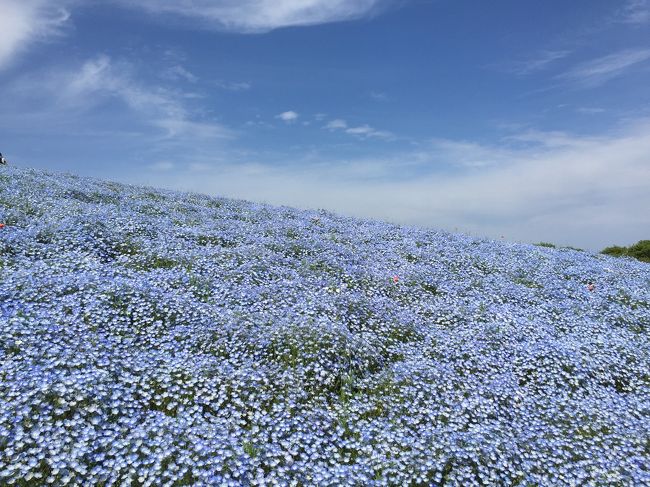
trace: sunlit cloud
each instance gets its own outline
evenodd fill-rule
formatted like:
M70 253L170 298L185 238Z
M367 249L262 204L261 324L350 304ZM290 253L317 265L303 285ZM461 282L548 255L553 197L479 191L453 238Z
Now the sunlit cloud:
M366 124L351 127L344 119L335 119L328 122L323 128L333 131L342 131L347 134L362 138L392 139L394 136L391 132L383 130L378 130Z
M15 58L17 54L24 51L35 42L47 40L60 34L70 17L67 7L73 3L72 1L51 2L46 0L2 0L0 7L0 70L7 67Z
M153 14L171 14L201 21L206 26L225 30L249 33L267 32L274 29L292 26L303 26L358 19L375 13L384 2L377 0L142 0L135 2L128 0L113 0L125 6L142 9Z
M293 122L299 118L299 114L294 111L285 111L285 112L278 114L275 118L279 119L285 122L285 123L289 123Z

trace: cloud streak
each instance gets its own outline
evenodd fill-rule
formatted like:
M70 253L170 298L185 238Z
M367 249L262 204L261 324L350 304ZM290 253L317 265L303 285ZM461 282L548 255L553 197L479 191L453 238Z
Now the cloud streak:
M569 50L556 50L550 51L542 51L538 57L517 63L511 68L511 71L519 76L523 76L545 70L557 61L563 59L573 53Z
M284 27L313 25L361 18L372 14L377 11L380 5L380 0L142 0L135 2L128 0L113 0L127 7L139 8L153 14L169 14L178 15L203 22L206 26L224 30L246 33L261 33Z
M232 136L231 132L223 126L216 123L194 120L191 114L180 100L181 96L168 89L143 85L131 74L132 68L128 63L115 63L107 56L100 56L84 63L79 71L63 75L59 80L64 83L60 90L61 96L72 104L79 105L93 104L88 100L100 101L104 98L117 98L135 113L152 126L162 129L168 138L187 136L200 139L225 138Z
M237 92L248 91L252 86L251 82L229 82L218 80L213 83L218 87L230 91Z
M347 134L362 138L394 139L394 136L390 131L378 130L366 124L360 125L361 126L350 127L344 119L334 119L327 123L323 128L333 131L342 131Z
M650 49L627 49L621 51L579 64L572 69L556 77L559 79L589 87L598 86L614 78L619 77L628 72L634 67L650 59Z
M172 16L192 21L194 27L209 28L244 33L262 33L285 27L315 25L333 22L354 20L374 14L387 2L380 0L141 0L137 2L130 0L108 0L113 4L126 8L142 10L154 16ZM26 51L28 47L38 41L48 40L61 34L70 17L70 8L92 4L91 0L2 0L0 15L0 70L6 69L19 53ZM247 90L251 85L245 83L227 83L222 87L235 91ZM167 74L194 82L191 73L178 70Z
M45 0L2 0L0 7L0 70L7 68L19 53L27 49L27 47L37 41L47 40L60 34L62 29L69 19L70 15L66 8L71 2L61 1L56 3Z
M647 0L629 0L623 8L620 17L620 21L624 23L639 25L650 23L650 2Z
M44 70L16 79L0 95L0 103L15 113L6 129L14 132L24 130L28 132L53 133L61 132L68 136L79 136L85 133L101 134L105 137L146 136L150 147L158 145L181 143L191 145L198 141L209 145L213 141L233 138L236 134L229 128L217 122L199 116L200 110L193 110L188 104L197 95L145 82L139 78L134 65L124 61L116 61L105 55L99 55L75 67L48 71Z

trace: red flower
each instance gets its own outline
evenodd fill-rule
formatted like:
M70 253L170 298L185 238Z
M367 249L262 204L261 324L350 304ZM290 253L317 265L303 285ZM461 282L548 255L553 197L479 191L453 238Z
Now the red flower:
M5 226L5 224L1 223L0 224L0 229L4 228Z
M393 282L397 283L399 281L399 277L396 275L394 276L393 277Z

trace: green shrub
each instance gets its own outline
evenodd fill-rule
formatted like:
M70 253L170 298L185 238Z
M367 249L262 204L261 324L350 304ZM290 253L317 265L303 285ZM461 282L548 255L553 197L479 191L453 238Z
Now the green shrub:
M644 262L650 262L650 240L641 240L630 247L612 246L606 248L601 251L602 254L618 257L629 256Z
M556 245L552 243L544 242L540 242L535 244L534 245L542 247L555 248L556 248Z
M650 240L641 240L628 248L627 254L632 257L645 262L650 262Z
M601 253L604 254L618 257L622 256L626 254L627 249L626 247L616 246L611 246L602 250Z

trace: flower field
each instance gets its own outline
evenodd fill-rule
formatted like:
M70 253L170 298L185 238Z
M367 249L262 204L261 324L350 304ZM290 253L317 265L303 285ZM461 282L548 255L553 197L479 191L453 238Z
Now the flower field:
M293 485L424 486L523 485L605 485L637 486L650 484L650 265L630 259L496 241L303 210L121 184L21 168L0 168L0 387L0 485Z

